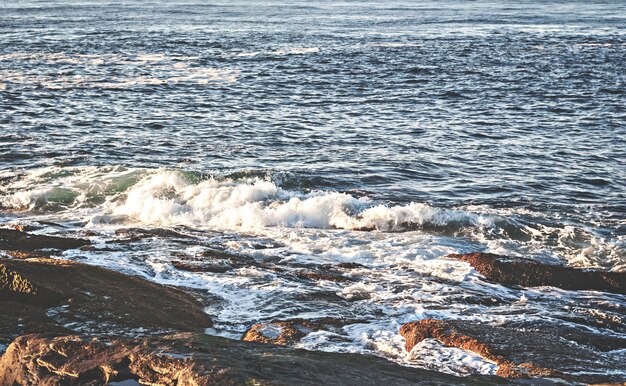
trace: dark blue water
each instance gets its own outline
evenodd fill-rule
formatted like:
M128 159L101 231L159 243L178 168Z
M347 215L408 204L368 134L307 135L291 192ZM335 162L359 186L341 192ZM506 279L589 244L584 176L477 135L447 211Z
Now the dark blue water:
M112 237L115 229L126 226L191 227L222 247L247 249L259 237L284 243L280 252L309 262L358 261L373 269L366 284L411 280L393 271L399 259L427 271L457 277L462 292L466 267L452 264L459 277L436 264L445 253L486 250L576 266L623 270L626 264L626 3L622 1L489 2L425 1L321 1L292 3L244 1L219 3L126 1L112 2L13 1L0 4L0 202L4 221L54 221L79 229L87 227ZM255 318L272 318L284 304L256 305L254 287L269 281L224 284L228 274L211 278L183 277L167 264L180 245L155 243L143 246L157 261L147 261L137 250L122 251L117 255L94 254L91 261L175 284L234 291L231 303L249 314L221 314L225 331L234 331ZM396 291L391 283L384 313L402 319L398 307L414 303L392 299ZM565 303L537 303L541 312L558 313ZM281 316L302 316L304 312L320 312L317 305ZM373 277L380 267L389 268L389 278ZM454 301L447 297L440 301L454 310ZM417 315L429 315L425 301ZM335 310L359 318L358 311ZM393 330L374 323L376 331ZM286 279L282 289L297 285ZM250 309L234 301L239 296Z

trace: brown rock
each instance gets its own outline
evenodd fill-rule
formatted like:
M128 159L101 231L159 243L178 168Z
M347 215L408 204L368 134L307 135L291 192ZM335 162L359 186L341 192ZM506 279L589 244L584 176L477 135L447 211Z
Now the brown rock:
M543 377L558 376L559 373L551 369L539 367L529 363L524 363L516 364L496 352L493 347L471 336L466 335L456 329L453 323L434 319L426 319L405 324L401 328L400 333L406 340L405 348L408 352L417 344L425 339L432 338L437 340L446 346L455 347L474 352L486 359L499 365L497 375L508 378Z
M244 334L242 338L243 341L266 343L286 346L295 344L312 331L327 330L336 330L341 327L349 324L362 323L362 320L356 320L329 318L322 318L313 320L295 319L283 321L274 321L267 323L257 323L250 327Z
M626 294L626 272L613 272L597 270L587 270L542 263L526 259L509 257L487 253L472 253L470 254L451 254L446 257L467 262L475 269L489 280L506 285L517 285L529 287L538 286L552 286L569 290L593 290L623 294Z
M577 331L576 338L580 343L571 340L570 332L566 327L562 331L558 328L535 329L498 326L472 321L425 319L408 323L401 327L400 333L406 340L406 350L410 351L417 344L427 338L435 339L446 346L459 348L477 353L487 360L496 363L499 367L497 375L509 378L544 377L552 377L581 382L614 382L620 379L615 377L623 367L619 357L601 350L618 350L626 348L626 340L616 337L610 338L590 332ZM581 375L586 370L594 370L586 375ZM602 340L612 339L611 345ZM593 369L588 367L593 363Z
M315 385L330 384L353 385L447 385L451 384L468 385L488 385L505 384L496 377L473 376L462 378L426 370L404 367L382 359L362 355L315 352L242 342L199 334L179 334L170 336L136 339L110 339L71 335L58 337L39 335L26 335L15 340L0 360L0 385L102 385L107 383L132 380L145 385Z

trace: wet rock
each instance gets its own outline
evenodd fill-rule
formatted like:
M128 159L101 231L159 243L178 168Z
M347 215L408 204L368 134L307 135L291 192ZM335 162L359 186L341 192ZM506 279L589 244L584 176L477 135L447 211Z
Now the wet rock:
M172 261L172 265L177 269L190 272L200 272L223 273L233 269L249 266L261 266L252 257L244 255L235 254L223 251L208 249L195 256L176 254L178 261Z
M560 334L558 328L546 331L493 325L478 322L428 319L407 323L401 327L400 333L406 340L406 350L410 351L415 345L426 339L435 339L446 346L459 348L477 353L487 360L498 364L497 375L509 378L558 378L570 381L589 382L613 382L618 381L613 374L618 374L623 365L616 355L604 355L592 346L582 345L570 340L566 334ZM582 370L593 370L585 376ZM589 339L587 343L593 343L593 339ZM588 367L593 363L593 369Z
M14 341L0 360L0 385L57 385L62 384L99 385L115 382L133 381L140 384L159 385L310 385L331 384L354 385L447 385L451 384L470 385L488 385L505 384L496 377L472 376L463 378L421 369L403 367L382 359L362 355L316 352L234 341L219 337L187 333L161 337L134 339L111 339L72 335L55 337L43 335L30 335L21 337Z
M64 332L70 329L92 333L115 334L136 334L141 331L200 331L211 326L211 319L202 311L205 305L191 294L175 288L160 285L105 269L74 262L52 259L30 259L24 260L0 259L0 342L9 340L17 335L53 331Z
M359 323L363 323L363 320L342 319L332 318L323 318L314 320L296 319L281 321L274 321L267 323L258 323L250 327L243 335L242 340L245 341L274 344L279 345L292 345L298 342L305 336L312 332L322 330L337 331L342 327L349 324Z
M89 240L74 238L67 238L54 236L38 235L11 229L0 229L0 250L18 251L25 252L30 252L45 249L66 250L79 248L82 246L90 244Z
M517 364L496 352L494 348L488 344L472 336L464 334L463 331L459 331L454 323L441 320L431 319L427 319L405 324L401 327L400 334L405 338L406 342L405 349L410 352L414 346L425 339L436 339L444 345L451 347L455 347L474 352L480 355L484 358L499 365L497 375L509 378L544 377L556 376L559 374L555 370L536 366L530 363L521 363Z
M307 271L300 271L295 274L298 278L318 281L319 280L323 280L337 282L341 282L352 281L352 279L346 276L341 275L340 273L329 271L313 271L315 272Z
M220 265L220 264L195 263L190 263L178 261L173 261L172 264L176 269L189 272L197 272L223 273L228 271L233 268L232 266L225 264Z
M350 262L343 262L345 263L340 263L336 264L336 267L344 269L352 269L367 268L363 265L358 263Z
M446 257L467 262L475 269L489 280L506 285L516 285L529 287L538 286L551 286L569 290L592 290L626 294L626 272L614 272L598 270L588 270L548 264L526 259L510 257L487 253L473 253L469 254L453 254Z
M146 238L160 237L163 238L175 238L182 239L193 238L192 236L169 229L159 228L150 229L138 228L125 228L116 230L115 234L118 236L127 238L126 242L127 241L133 241L140 240Z

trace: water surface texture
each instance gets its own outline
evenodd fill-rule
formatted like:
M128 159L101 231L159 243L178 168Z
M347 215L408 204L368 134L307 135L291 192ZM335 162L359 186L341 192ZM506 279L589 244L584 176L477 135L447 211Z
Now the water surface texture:
M206 310L217 322L209 332L238 338L250 324L277 319L331 317L360 320L339 331L311 332L299 345L311 349L371 353L413 366L430 367L458 374L494 373L496 367L466 352L426 342L407 354L397 330L403 322L428 317L475 319L495 324L516 323L536 329L549 324L625 337L626 303L623 296L542 288L513 289L486 282L467 264L442 258L449 253L487 251L571 266L626 270L626 5L623 1L501 2L349 1L263 2L125 1L13 1L0 3L0 216L4 223L54 222L40 232L60 234L87 230L102 250L70 252L65 257L101 265L161 282L189 287L220 300ZM173 261L207 261L216 250L247 258L247 263L222 272L189 272L176 269ZM178 232L126 243L124 228L174 229ZM331 268L351 280L310 280L300 273ZM606 354L608 361L620 360L625 350ZM602 364L571 372L602 372Z

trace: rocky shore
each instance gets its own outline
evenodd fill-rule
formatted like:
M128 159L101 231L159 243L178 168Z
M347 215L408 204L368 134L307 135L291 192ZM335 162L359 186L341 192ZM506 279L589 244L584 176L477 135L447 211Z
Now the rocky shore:
M426 319L404 324L399 332L405 338L407 352L426 339L433 339L444 345L473 352L498 365L497 376L478 376L458 377L433 371L401 366L383 359L364 355L317 352L289 348L311 331L338 329L360 321L328 318L313 320L279 320L251 325L239 341L203 334L213 321L203 310L212 300L192 291L156 284L140 278L68 260L46 257L71 248L89 248L89 240L36 235L21 229L0 229L0 248L7 257L0 257L0 355L0 385L99 385L103 384L190 385L229 384L282 385L298 384L389 385L445 385L449 384L490 385L528 382L528 378L548 384L555 382L615 382L610 376L578 377L571 371L592 362L600 374L622 366L618 362L598 361L597 353L626 349L626 340L590 331L584 334L566 328L533 330L513 325L492 326L469 321ZM449 257L469 263L488 280L512 286L550 285L567 289L587 289L624 293L624 274L577 270L487 254L450 255ZM150 237L147 233L134 230L131 237Z

